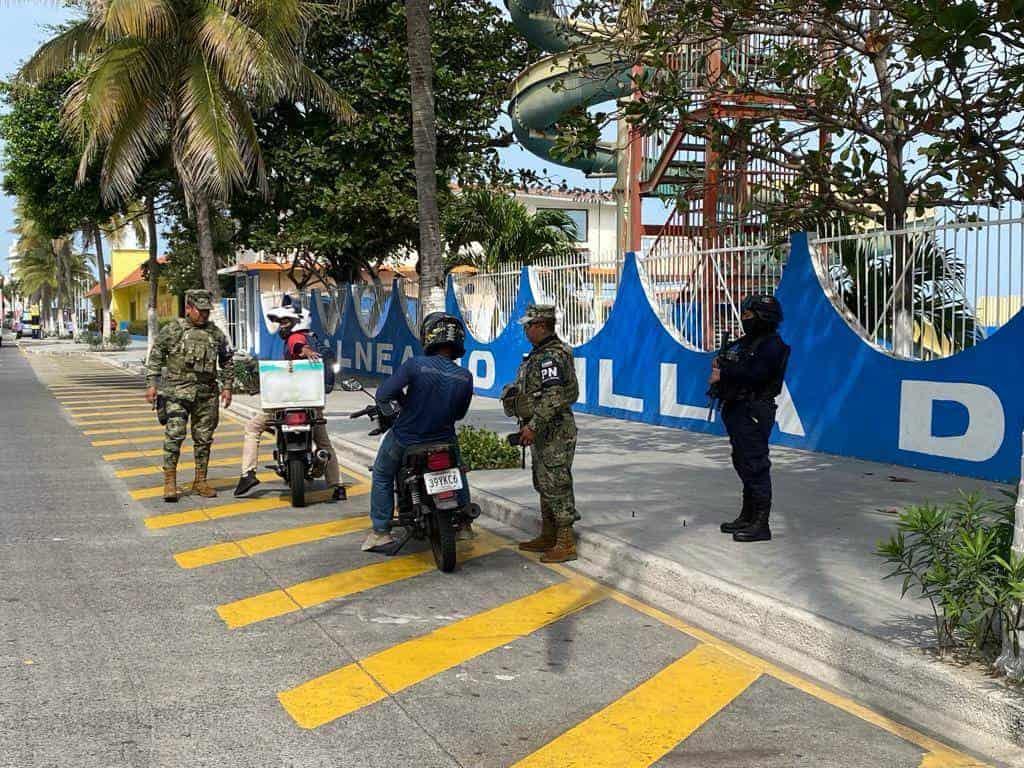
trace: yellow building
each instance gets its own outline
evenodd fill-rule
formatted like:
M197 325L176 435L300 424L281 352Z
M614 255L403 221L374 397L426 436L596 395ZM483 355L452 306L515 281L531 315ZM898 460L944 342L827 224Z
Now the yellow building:
M143 267L148 259L148 251L144 249L115 249L111 251L108 285L111 295L111 315L119 328L125 328L130 323L146 322L149 296L149 282L143 275ZM179 299L168 291L165 281L160 280L158 284L157 311L160 321L180 317ZM100 314L100 293L98 282L88 294L92 301L98 318ZM166 257L158 257L159 264L166 263Z

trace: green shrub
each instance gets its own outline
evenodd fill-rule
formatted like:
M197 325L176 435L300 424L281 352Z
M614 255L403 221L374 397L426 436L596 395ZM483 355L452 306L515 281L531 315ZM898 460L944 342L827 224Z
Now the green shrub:
M504 437L490 430L464 425L458 431L458 440L463 461L470 470L502 469L521 467L521 456L520 449L509 445Z
M876 552L893 570L886 578L902 577L902 597L913 589L930 602L940 650L944 652L957 647L988 655L998 650L1004 628L1015 648L1019 648L1021 601L1024 597L1024 558L1012 557L1011 550L1014 521L1013 502L997 502L975 493L961 494L959 500L943 506L928 504L908 507L899 517L897 534L887 541L879 542Z
M128 323L127 331L131 335L144 336L148 336L148 324L147 320L139 320L137 321L132 321Z
M259 390L258 359L246 353L240 353L235 355L232 361L234 376L233 392L244 394L257 394Z

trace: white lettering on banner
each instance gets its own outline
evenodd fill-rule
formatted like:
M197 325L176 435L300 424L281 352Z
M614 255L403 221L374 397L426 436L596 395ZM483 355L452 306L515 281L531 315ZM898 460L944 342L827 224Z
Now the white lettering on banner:
M621 395L614 393L613 372L613 361L609 359L599 359L599 405L601 406L639 413L643 413L644 405L642 398Z
M344 356L342 348L342 342L339 338L337 342L337 351L336 358L342 369L347 369L352 368L352 360Z
M586 358L574 358L574 363L578 385L579 392L576 403L586 404Z
M780 430L784 433L802 437L807 435L787 385L783 381L782 390L777 402L778 408L776 420Z
M495 372L495 363L493 355L490 351L482 350L475 350L469 354L467 368L471 373L474 379L474 386L483 389L489 389L494 386L496 373Z
M358 369L364 369L367 371L372 371L372 344L369 342L363 342L355 341L355 367Z
M660 363L660 414L669 417L691 419L705 421L709 420L709 411L711 420L716 419L714 411L705 407L677 403L678 381L678 365L673 363Z
M377 345L377 372L382 374L389 375L393 374L393 368L391 364L392 354L394 347L392 343L381 343Z
M401 364L403 364L409 359L415 355L414 348L410 346L406 346L404 349L403 354L401 358Z
M998 396L989 388L978 384L909 380L903 380L901 386L899 433L899 449L931 455L976 462L982 462L992 458L1002 446L1005 433L1005 414ZM964 434L956 436L934 436L932 431L934 404L938 401L955 402L965 407L968 413L968 423Z

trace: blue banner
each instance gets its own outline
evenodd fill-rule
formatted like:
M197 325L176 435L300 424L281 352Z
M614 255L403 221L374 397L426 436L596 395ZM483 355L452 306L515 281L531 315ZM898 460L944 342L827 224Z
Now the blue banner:
M847 323L826 294L811 258L806 235L797 233L777 294L787 316L781 332L793 350L772 441L782 445L1011 483L1019 477L1024 403L1020 382L1024 379L1024 318L1019 314L985 341L952 357L926 362L899 360L869 346ZM725 434L717 414L708 411L707 379L714 354L687 349L667 330L653 308L633 254L628 253L616 298L606 323L591 340L575 349L581 391L577 411L714 434ZM386 376L421 348L402 307L406 300L396 286L383 308L375 334L365 330L349 290L335 334L326 334L321 297L315 297L314 329L334 341L340 362L347 370ZM512 378L529 346L517 321L533 298L526 269L509 323L492 342L480 342L469 332L462 364L474 374L477 394L495 397ZM447 294L447 311L463 316L450 283ZM265 333L262 358L275 342Z

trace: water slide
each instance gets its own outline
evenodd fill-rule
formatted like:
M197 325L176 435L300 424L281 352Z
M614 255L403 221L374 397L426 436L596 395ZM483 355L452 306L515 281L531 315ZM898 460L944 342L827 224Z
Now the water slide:
M504 0L514 25L532 45L551 54L525 69L513 82L509 108L514 135L525 148L542 159L580 170L589 175L611 175L617 172L617 155L613 144L601 143L594 154L567 162L554 159L551 154L556 134L553 126L569 111L590 106L629 95L631 82L629 64L618 59L615 51L595 40L595 35L587 33L587 25L559 17L553 0Z

